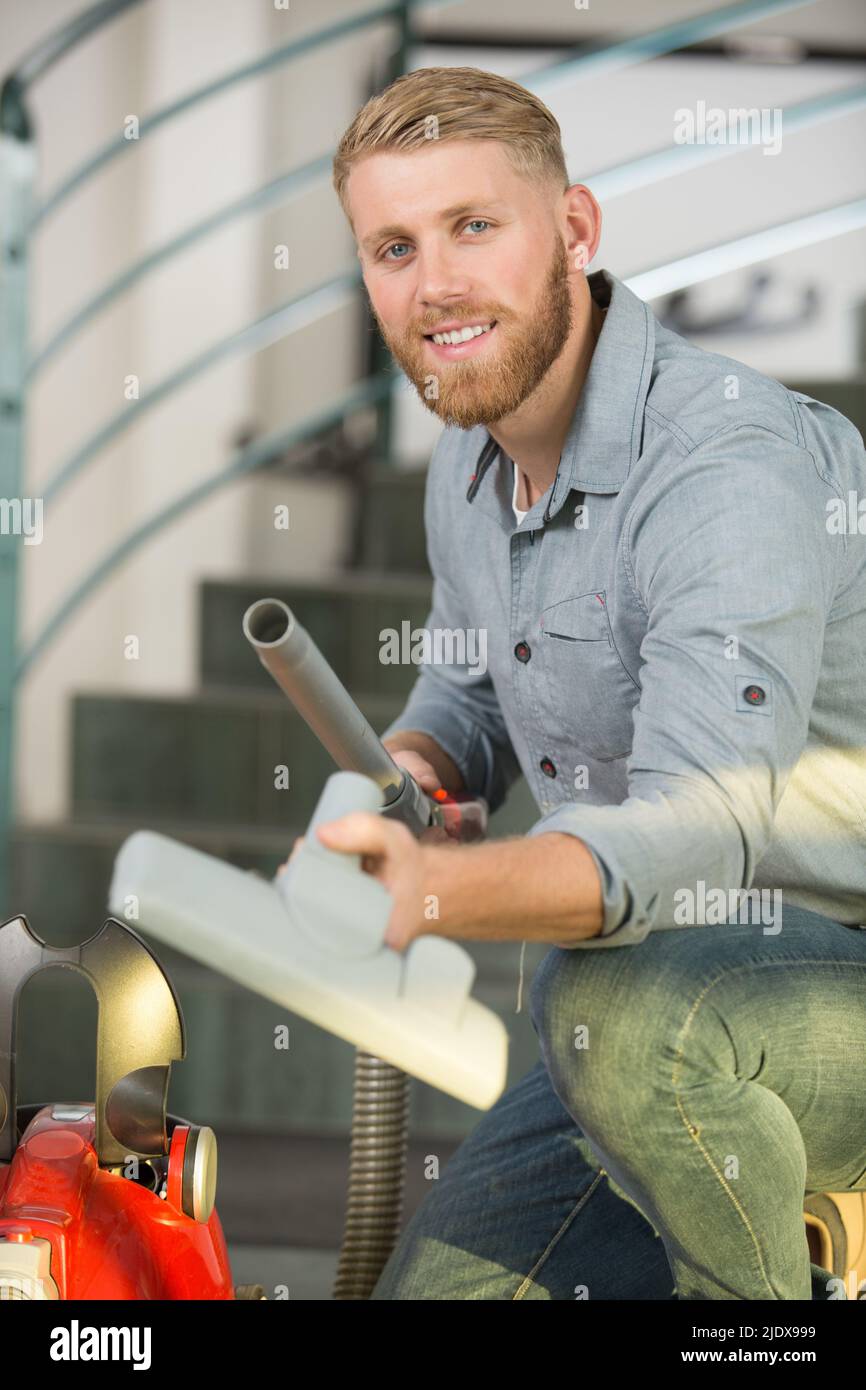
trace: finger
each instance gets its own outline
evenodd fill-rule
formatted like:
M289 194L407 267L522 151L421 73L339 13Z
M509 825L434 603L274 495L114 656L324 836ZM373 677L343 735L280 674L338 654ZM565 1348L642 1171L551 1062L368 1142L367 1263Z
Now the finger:
M375 855L384 855L396 845L404 835L411 837L410 832L402 825L370 812L351 812L345 816L319 826L317 834L324 845L342 852Z
M448 831L440 825L433 825L424 830L419 838L420 842L427 843L453 843L453 836L449 835Z
M432 792L439 789L439 778L435 771L427 761L417 753L409 750L392 755L395 761L413 777L425 791Z
M383 944L399 952L405 951L411 942L411 935L392 917L387 926L383 939Z

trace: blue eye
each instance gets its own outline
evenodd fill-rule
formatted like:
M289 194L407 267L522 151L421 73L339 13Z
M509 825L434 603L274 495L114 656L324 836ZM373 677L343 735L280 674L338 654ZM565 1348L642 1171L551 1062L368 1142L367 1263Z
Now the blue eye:
M400 247L406 247L408 243L401 243L393 243L383 251L381 259L394 259L398 260L406 258L399 256L395 258L390 256L390 252ZM492 225L487 219L473 219L465 224L464 230L469 227L475 226L479 226L483 228L488 228Z

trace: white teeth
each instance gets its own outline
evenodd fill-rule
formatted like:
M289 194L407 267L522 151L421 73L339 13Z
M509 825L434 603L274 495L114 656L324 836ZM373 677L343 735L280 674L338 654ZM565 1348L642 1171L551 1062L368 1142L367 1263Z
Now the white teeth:
M467 341L474 337L490 330L492 324L466 326L461 330L454 330L450 332L433 334L433 341L438 344L455 344Z

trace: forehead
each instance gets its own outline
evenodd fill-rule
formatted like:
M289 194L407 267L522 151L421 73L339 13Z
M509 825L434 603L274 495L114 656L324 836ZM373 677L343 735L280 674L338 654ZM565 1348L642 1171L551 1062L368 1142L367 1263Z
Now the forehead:
M352 168L347 185L347 198L358 243L368 247L389 234L409 230L410 223L416 226L437 222L482 205L503 210L533 196L535 190L511 165L500 142L491 140L431 142L411 151L383 151L367 155Z

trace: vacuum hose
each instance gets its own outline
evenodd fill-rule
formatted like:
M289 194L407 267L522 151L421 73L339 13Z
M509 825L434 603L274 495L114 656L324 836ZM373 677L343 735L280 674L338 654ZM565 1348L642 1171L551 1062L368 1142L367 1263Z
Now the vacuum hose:
M406 1073L368 1052L356 1050L347 1212L333 1296L337 1300L361 1300L369 1298L394 1247L400 1230L408 1143L409 1079Z

